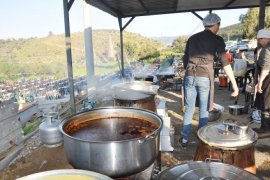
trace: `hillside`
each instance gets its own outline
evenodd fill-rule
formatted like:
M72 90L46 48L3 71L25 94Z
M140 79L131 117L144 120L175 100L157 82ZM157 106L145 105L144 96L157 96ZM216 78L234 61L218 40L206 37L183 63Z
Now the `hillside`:
M22 77L36 77L53 76L57 78L67 78L67 70L65 44L65 40L64 33L60 35L51 35L47 37L41 38L18 39L0 40L0 80L16 80ZM93 30L93 41L95 65L95 70L96 74L106 73L119 70L119 64L118 60L120 59L119 31L113 30ZM124 32L124 54L125 64L127 64L134 60L145 59L144 57L151 57L151 55L156 54L167 45L178 37L161 37L147 38L135 33ZM80 32L71 34L71 40L73 64L73 72L74 76L79 75L86 75L86 70L84 44L84 34ZM227 39L234 40L241 39L243 31L241 23L219 29L219 33L227 42Z
M236 23L238 24L231 25L220 29L218 33L218 35L222 36L225 41L232 40L238 40L242 39L243 29L243 25L240 23Z
M243 29L243 25L240 23L236 23L238 24L231 25L220 29L218 33L218 35L222 36L224 40L224 41L233 40L238 40L242 39ZM165 45L170 45L179 37L175 36L164 36L160 37L151 37L151 39L155 40Z
M53 35L43 38L39 38L0 40L0 80L13 80L23 76L28 77L35 76L54 76L58 78L62 78L67 77L66 52L64 33L61 35ZM93 41L95 65L97 74L108 70L105 69L115 70L119 70L117 59L119 57L120 47L119 38L120 40L119 31L113 30L97 30L93 32ZM124 32L124 48L125 60L129 61L132 60L136 60L140 57L148 56L148 55L165 47L160 43L151 39L146 38L140 35L133 33ZM74 76L84 74L86 71L85 66L84 35L83 33L73 33L71 36L71 40L73 64Z

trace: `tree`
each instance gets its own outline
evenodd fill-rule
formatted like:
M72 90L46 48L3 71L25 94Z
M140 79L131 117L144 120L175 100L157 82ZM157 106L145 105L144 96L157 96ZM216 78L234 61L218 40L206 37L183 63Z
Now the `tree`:
M173 49L178 51L183 52L185 49L186 43L188 38L186 37L188 36L179 36L178 38L173 41L172 46Z
M252 39L256 38L256 35L258 30L259 12L259 8L250 8L245 16L244 15L243 22L243 34L244 38L247 38ZM270 28L270 7L266 7L265 14L265 28Z

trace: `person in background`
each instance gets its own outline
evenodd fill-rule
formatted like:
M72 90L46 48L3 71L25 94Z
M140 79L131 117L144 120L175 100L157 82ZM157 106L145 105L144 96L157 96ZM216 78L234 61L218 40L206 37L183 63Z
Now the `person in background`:
M243 50L237 49L235 53L233 54L233 58L236 59L247 59L245 50Z
M246 71L244 78L244 82L242 92L245 93L246 91L247 81L250 82L248 83L254 87L254 85L258 82L253 81L255 80L257 76L255 78L255 64L257 61L257 47L256 47L253 52L253 59L255 63L253 64L251 68ZM252 97L252 99L251 103L253 107L253 105L254 100ZM250 76L250 72L251 74L253 76Z
M238 49L236 49L233 54L233 59L239 59L240 57L240 50Z
M240 50L240 59L247 59L246 55L246 51L242 50L241 52Z
M266 29L262 29L258 31L257 38L259 44L262 47L260 51L257 63L257 69L259 77L258 78L257 91L254 106L261 110L261 124L260 128L254 128L254 129L257 133L261 133L270 132L270 73L269 75L270 69L270 30Z
M232 63L233 59L232 55L230 54L230 50L227 50L226 53L226 55L228 59L229 63Z
M195 106L197 95L199 100L199 124L198 129L208 124L208 114L213 108L214 86L214 71L213 66L214 62L220 62L225 72L228 76L231 81L234 90L231 95L233 96L237 96L239 92L234 76L231 66L226 56L225 45L223 38L217 35L216 35L220 28L220 24L221 18L217 15L212 13L207 15L203 20L203 24L205 28L205 30L196 34L192 35L188 40L186 45L185 52L183 59L184 65L186 72L184 79L184 91L185 111L183 121L183 126L181 132L182 137L179 140L183 148L187 146L191 129L191 124L193 116L195 110Z

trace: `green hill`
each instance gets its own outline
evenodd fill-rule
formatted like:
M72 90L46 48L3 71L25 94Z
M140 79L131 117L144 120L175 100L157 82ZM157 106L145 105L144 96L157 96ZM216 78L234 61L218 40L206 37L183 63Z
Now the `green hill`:
M26 78L36 77L53 76L57 78L67 78L66 52L65 39L64 33L60 35L53 35L43 38L16 39L0 40L0 80L16 80L22 77L28 77ZM93 30L93 41L95 65L95 71L97 74L106 72L119 70L118 60L120 55L119 31L113 30ZM146 57L164 48L164 45L156 41L144 37L138 34L126 32L124 32L124 52L126 63L128 63L133 60L137 60L142 57ZM86 73L84 42L84 33L71 33L71 41L73 65L73 72L74 76L79 75L85 75Z
M0 81L4 81L17 80L23 77L30 78L52 76L58 78L67 78L67 72L65 37L63 33L60 35L49 35L48 37L40 38L18 39L0 40ZM93 44L94 50L95 70L96 74L100 74L118 71L119 69L120 54L119 31L115 30L93 30ZM147 38L135 33L124 32L124 54L125 64L128 64L132 61L148 59L160 55L160 50L165 48L165 44L149 38ZM84 44L84 34L81 32L71 34L71 41L73 65L73 72L74 76L82 75L86 75L86 68ZM226 42L230 38L230 40L241 40L243 32L242 24L237 24L221 28L218 34L222 36Z
M219 30L218 35L219 35L223 37L225 41L232 40L238 40L242 39L243 31L243 24L239 23L232 25L222 28Z

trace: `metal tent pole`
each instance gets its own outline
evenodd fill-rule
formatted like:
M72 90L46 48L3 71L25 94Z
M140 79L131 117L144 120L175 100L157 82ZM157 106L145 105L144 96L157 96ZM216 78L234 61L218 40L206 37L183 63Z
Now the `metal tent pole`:
M133 17L131 17L127 23L123 26L122 25L122 19L123 18L119 17L118 18L120 33L120 41L121 57L121 72L123 79L124 77L124 54L123 50L124 52L123 47L123 32L125 28L130 24L135 17L134 15Z
M122 22L122 18L118 17L118 19L120 30L120 44L121 58L121 70L122 78L124 78L124 61L123 46L123 33Z
M71 0L69 3L68 0L63 0L64 18L65 24L65 28L66 46L67 63L68 73L69 86L70 94L70 100L71 112L72 114L76 112L75 100L74 91L73 73L72 64L71 44L70 32L69 15L69 10L72 5L72 4L74 1L75 0Z
M260 0L259 16L258 30L263 29L265 25L265 8L266 4L265 0Z
M93 46L92 31L91 11L91 5L88 3L84 1L84 34L85 52L86 63L87 77L87 90L88 88L87 94L89 90L92 86L93 86L95 77L94 64Z

